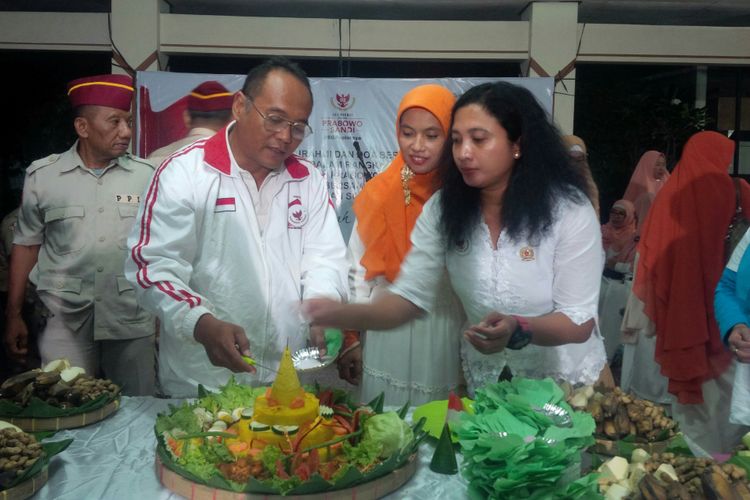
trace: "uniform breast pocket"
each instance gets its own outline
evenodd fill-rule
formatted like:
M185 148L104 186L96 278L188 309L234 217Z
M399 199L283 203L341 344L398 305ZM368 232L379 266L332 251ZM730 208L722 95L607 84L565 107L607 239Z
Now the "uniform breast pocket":
M55 254L62 255L78 251L84 247L86 239L86 232L84 226L85 211L83 206L69 206L67 207L57 207L46 210L44 214L45 230L45 239Z
M119 248L127 249L127 239L131 231L134 224L138 209L138 205L130 204L122 204L118 205L118 221L117 234L116 236Z

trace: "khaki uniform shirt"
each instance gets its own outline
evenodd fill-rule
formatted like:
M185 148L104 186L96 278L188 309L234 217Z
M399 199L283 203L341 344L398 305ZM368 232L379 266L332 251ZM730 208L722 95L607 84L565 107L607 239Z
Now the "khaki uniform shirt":
M207 128L197 127L189 130L188 134L185 137L160 148L154 151L148 156L148 160L155 166L157 167L170 155L183 147L188 145L200 139L213 136L217 131Z
M9 262L12 249L13 238L15 227L17 221L19 209L16 208L5 216L0 223L0 292L7 292L9 283Z
M115 160L98 175L85 166L77 153L77 141L71 149L61 154L54 154L31 164L26 172L21 209L13 244L30 246L41 245L38 260L29 277L36 286L41 299L53 314L61 314L69 328L76 330L94 313L94 340L127 339L148 336L154 333L154 318L137 305L132 287L122 274L127 250L127 237L134 223L140 197L153 172L153 167L143 159L126 154Z

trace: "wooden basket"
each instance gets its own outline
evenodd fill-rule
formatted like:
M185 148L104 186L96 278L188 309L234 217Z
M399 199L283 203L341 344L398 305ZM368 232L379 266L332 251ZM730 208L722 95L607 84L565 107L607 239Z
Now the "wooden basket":
M303 498L307 500L372 500L380 498L398 489L414 475L417 465L416 454L412 455L402 467L394 470L388 474L372 481L354 486L350 488L307 495L291 496L270 495L266 494L239 493L227 490L219 489L194 482L173 471L164 465L157 454L155 458L156 473L162 485L177 494L192 500L286 500L290 498Z
M11 488L1 491L0 492L0 500L23 500L32 496L40 489L44 486L48 479L48 469L46 465L39 473L23 482Z
M100 408L87 412L69 416L40 418L32 417L3 417L4 420L19 427L26 432L53 431L82 427L103 420L117 410L120 404L120 399L118 398ZM0 500L4 500L1 496Z

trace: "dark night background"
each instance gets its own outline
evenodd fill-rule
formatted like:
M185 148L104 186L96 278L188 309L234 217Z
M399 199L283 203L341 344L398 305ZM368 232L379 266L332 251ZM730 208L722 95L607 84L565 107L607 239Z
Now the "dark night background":
M715 129L718 95L735 95L736 88L745 88L750 80L750 70L733 68L709 68L708 104L704 111L693 109L696 72L693 66L661 66L578 64L576 79L575 133L583 138L589 149L591 167L601 192L603 212L623 193L635 164L642 153L650 148L666 152L670 169L676 162L685 139L705 124L706 129ZM6 98L5 106L8 123L0 147L0 212L7 213L17 205L24 169L32 160L67 149L74 139L69 106L65 93L67 81L83 76L110 72L110 55L101 53L23 52L0 51L0 65L11 70L10 76L0 80L0 90ZM520 66L515 63L395 61L296 59L311 77L403 77L520 76ZM169 59L170 71L183 72L243 74L264 58L245 57L175 56Z

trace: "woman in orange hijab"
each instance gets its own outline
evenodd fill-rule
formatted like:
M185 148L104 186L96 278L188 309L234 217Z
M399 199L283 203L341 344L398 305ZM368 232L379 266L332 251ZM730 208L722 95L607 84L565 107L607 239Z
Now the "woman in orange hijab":
M708 452L727 452L739 437L736 428L727 422L731 393L730 355L722 345L714 312L713 295L724 266L724 241L735 207L735 188L727 172L733 158L734 142L717 132L700 132L690 138L684 148L682 156L669 181L656 198L643 227L633 293L643 302L645 314L653 325L656 336L655 358L668 382L668 391L678 398L671 411L683 430ZM750 210L750 191L746 183L741 182L743 209Z
M398 275L401 263L411 246L410 235L424 204L438 187L436 171L447 136L455 96L447 89L438 85L430 84L417 87L406 93L399 106L396 123L399 154L385 170L367 183L354 202L353 207L357 220L350 239L352 301L367 302L378 296ZM463 311L445 278L443 282L445 291L437 300L443 302L434 314L413 321L388 332L371 331L364 334L363 367L361 390L361 399L367 401L385 391L385 404L400 405L409 400L413 406L437 399L446 399L450 391L457 388L459 380L459 341L464 319Z

